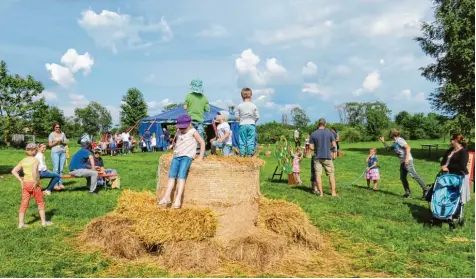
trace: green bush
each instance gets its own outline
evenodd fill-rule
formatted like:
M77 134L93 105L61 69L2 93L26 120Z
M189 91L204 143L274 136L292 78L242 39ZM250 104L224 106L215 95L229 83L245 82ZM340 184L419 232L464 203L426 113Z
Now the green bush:
M351 142L351 143L355 142L359 142L362 141L362 137L361 133L358 129L354 128L349 128L345 130L343 131L345 132L340 133L341 141Z

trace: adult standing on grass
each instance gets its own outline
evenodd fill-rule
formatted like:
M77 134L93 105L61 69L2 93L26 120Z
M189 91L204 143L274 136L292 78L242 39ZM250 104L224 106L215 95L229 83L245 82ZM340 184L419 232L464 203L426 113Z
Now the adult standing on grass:
M297 147L301 145L300 138L300 134L298 129L295 129L294 133L294 137L295 147Z
M90 153L91 148L91 144L88 142L81 142L81 149L76 152L73 156L69 167L70 171L70 174L76 177L86 177L89 188L89 194L97 194L96 190L97 186L98 173L96 170L94 158L91 152Z
M150 129L147 129L144 133L144 138L147 151L149 152L153 151L151 149L151 136Z
M48 144L51 149L51 156L53 167L53 172L56 172L60 177L63 173L64 167L66 160L66 145L68 144L68 140L65 135L61 130L61 125L57 121L53 126L53 132L51 132L48 138ZM57 186L63 185L61 178L58 182Z
M129 131L125 130L122 134L123 146L124 153L122 154L127 155L129 152L130 154L130 136Z
M467 167L469 159L469 153L467 148L467 144L462 134L453 134L450 142L452 147L446 152L441 163L441 167L440 171L452 174L460 175L464 175L464 180L462 192L462 202L465 203L470 200L470 193L469 189L470 181L469 173Z
M411 148L409 144L400 136L400 131L396 129L392 129L391 133L394 143L389 147L385 142L384 137L381 137L380 140L388 151L394 150L400 161L400 179L402 183L405 192L403 197L407 198L411 198L411 192L407 178L408 173L415 180L416 180L421 187L423 192L423 198L427 195L428 189L423 180L417 173L414 166L413 159L411 152Z
M310 148L315 152L313 160L315 170L315 174L316 182L320 196L323 196L322 182L321 178L323 169L325 170L326 174L329 178L329 180L331 187L331 192L332 196L337 196L336 189L335 175L334 172L335 171L331 152L331 148L334 149L336 148L335 138L332 132L326 128L326 120L322 117L318 122L318 129L311 134L310 143L311 141Z

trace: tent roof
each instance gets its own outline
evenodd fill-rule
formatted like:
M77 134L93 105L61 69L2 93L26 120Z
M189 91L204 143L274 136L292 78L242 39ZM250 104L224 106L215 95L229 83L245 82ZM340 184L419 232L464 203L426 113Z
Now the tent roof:
M183 114L187 114L185 110L182 106L175 108L157 115L141 119L141 123L151 123L153 120L157 123L175 124L178 117ZM219 111L226 110L210 104L210 112L205 112L204 117L204 124L211 124L213 119L214 119ZM235 116L230 112L229 122L235 122L236 120Z

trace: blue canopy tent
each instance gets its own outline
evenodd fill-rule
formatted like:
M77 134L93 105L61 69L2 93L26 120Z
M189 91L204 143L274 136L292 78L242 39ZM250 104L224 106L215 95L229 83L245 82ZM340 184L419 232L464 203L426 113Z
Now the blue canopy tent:
M155 134L157 139L160 140L162 133L162 127L169 125L175 125L177 120L179 116L186 113L185 109L181 106L176 108L175 108L157 115L141 119L139 129L139 133L142 137L146 129L150 127L150 132ZM228 122L230 125L232 132L232 143L234 147L238 147L239 137L239 124L236 120L234 114L230 113L230 116ZM210 104L210 111L204 113L204 125L211 125L217 114L221 111L226 110Z

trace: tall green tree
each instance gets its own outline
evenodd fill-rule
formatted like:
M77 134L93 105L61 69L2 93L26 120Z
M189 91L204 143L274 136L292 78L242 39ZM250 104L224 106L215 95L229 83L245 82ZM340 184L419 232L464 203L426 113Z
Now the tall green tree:
M111 128L112 124L112 118L110 112L103 106L96 102L91 102L84 108L75 108L75 118L76 122L82 126L83 131L91 135L96 135L101 134L107 131Z
M0 115L3 132L4 141L9 147L11 135L16 132L18 132L19 126L14 124L17 122L22 121L32 109L33 97L38 96L44 89L44 88L41 82L37 81L29 74L25 79L19 75L11 75L8 71L7 64L2 60L0 63Z
M379 102L372 103L365 103L365 128L367 136L371 139L376 139L382 136L384 131L390 126L390 118L391 110L387 107L385 103Z
M293 123L297 128L301 130L306 128L310 120L304 109L303 109L299 107L294 107L290 112Z
M164 112L174 109L178 107L183 107L184 104L182 103L177 104L173 103L174 104L169 104L163 107L162 112Z
M402 125L406 118L408 118L410 114L406 111L402 111L398 113L395 118L395 123L398 125Z
M347 102L349 103L345 103L344 108L348 124L355 127L356 126L360 126L364 124L365 118L365 103L353 102Z
M38 136L43 137L47 136L51 132L53 123L58 122L62 125L64 125L66 121L62 110L57 107L49 105L43 99L40 100L32 104L32 110L29 119L30 126L33 133Z
M431 23L423 22L421 28L422 36L415 38L425 53L435 59L436 61L425 67L421 68L422 76L433 82L438 83L438 87L430 96L429 100L434 108L448 114L453 115L459 114L470 120L467 126L473 126L475 114L475 100L474 96L475 88L475 0L433 0L435 21Z
M136 88L130 88L127 92L123 97L121 106L120 117L121 129L128 129L135 125L141 118L147 117L147 113L148 107L146 102L141 91ZM138 128L136 127L134 132L136 132Z

